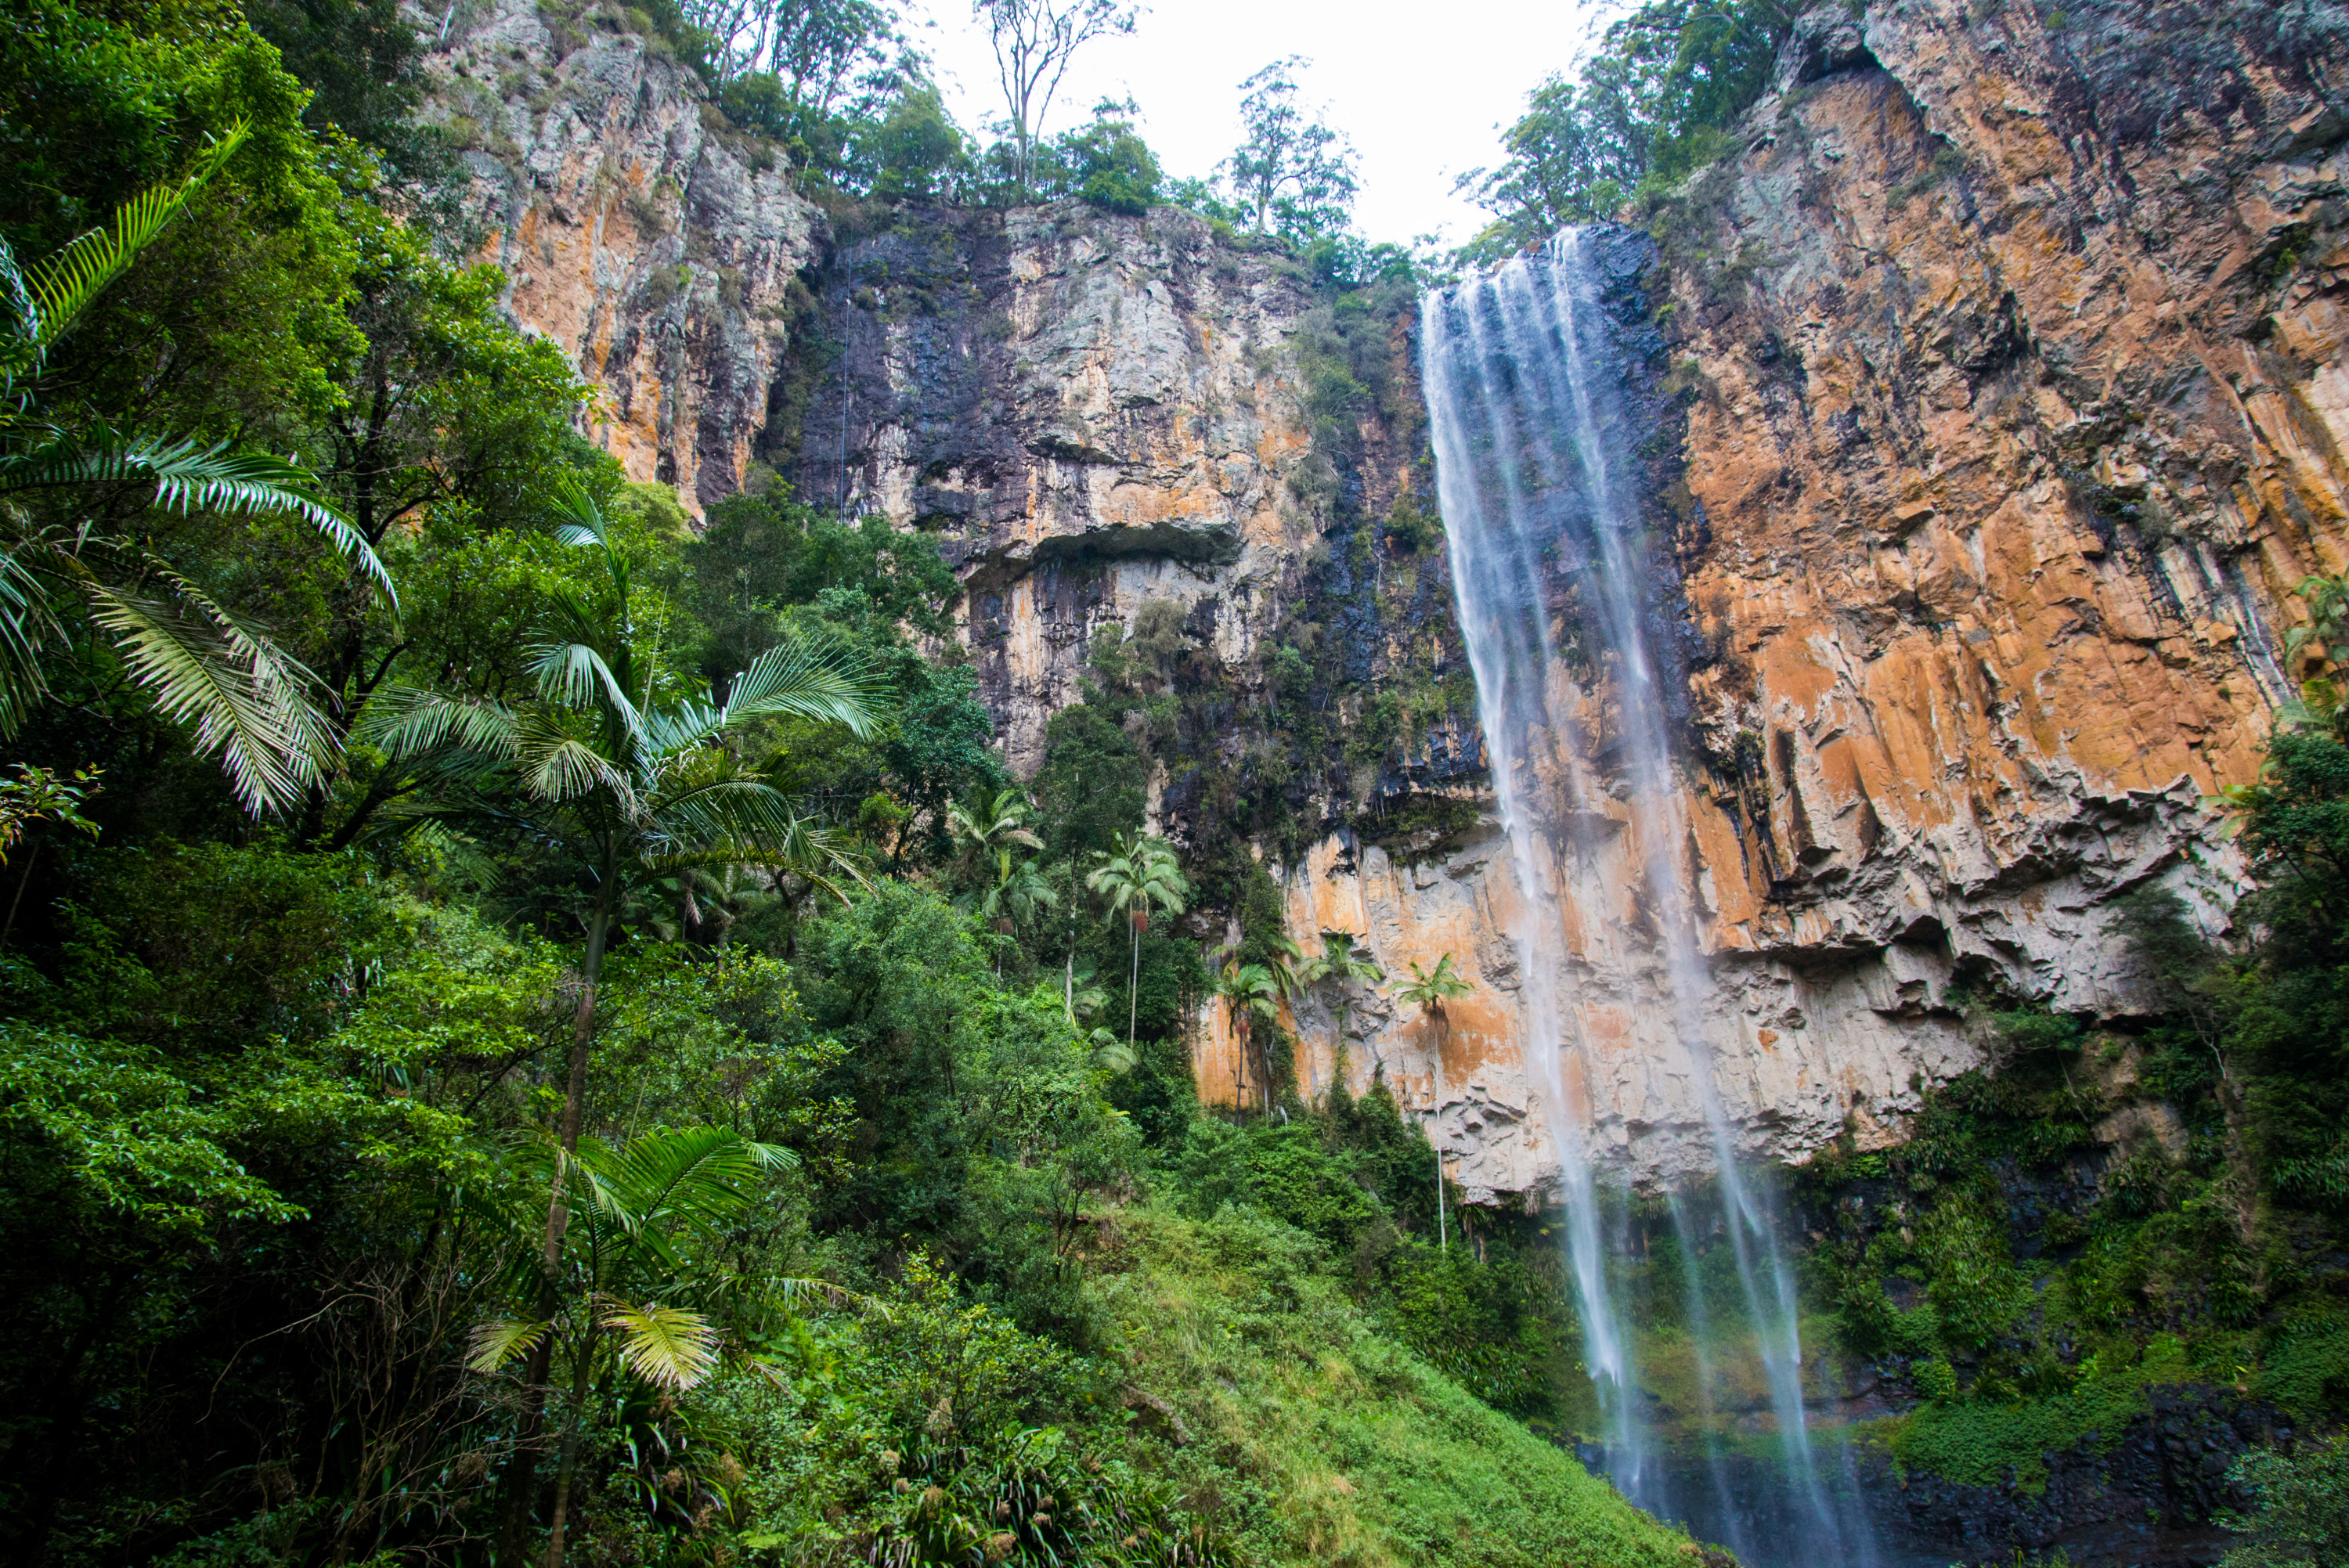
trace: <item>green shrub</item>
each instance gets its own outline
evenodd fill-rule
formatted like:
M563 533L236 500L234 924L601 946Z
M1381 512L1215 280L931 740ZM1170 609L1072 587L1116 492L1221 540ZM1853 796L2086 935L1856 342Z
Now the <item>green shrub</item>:
M2251 1537L2224 1558L2220 1568L2278 1568L2305 1564L2314 1568L2349 1561L2349 1439L2338 1439L2308 1445L2292 1454L2262 1449L2243 1455L2230 1468L2229 1478L2251 1494L2255 1502L2251 1515L2223 1521L2229 1528Z
M1955 1376L1946 1361L1932 1362L1920 1374L1920 1392L1930 1383L1935 1402L1874 1425L1868 1435L1884 1444L1903 1470L1922 1470L1971 1487L2018 1484L2035 1495L2047 1483L2046 1454L2068 1449L2094 1433L2093 1451L2107 1451L2121 1440L2129 1421L2147 1411L2146 1390L2149 1385L2186 1381L2193 1376L2183 1344L2165 1335L2147 1346L2141 1358L2109 1364L2100 1356L2084 1363L2072 1387L2057 1395L1995 1403L1953 1399Z

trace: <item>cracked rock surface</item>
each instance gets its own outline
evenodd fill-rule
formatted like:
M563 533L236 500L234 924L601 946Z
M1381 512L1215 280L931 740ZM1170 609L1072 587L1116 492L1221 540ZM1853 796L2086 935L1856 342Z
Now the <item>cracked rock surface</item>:
M2022 0L1879 0L1806 16L1730 154L1612 247L1620 330L1638 346L1642 497L1674 576L1657 590L1686 701L1674 704L1687 845L1713 974L1701 1044L1743 1152L1797 1160L1850 1124L1867 1143L1893 1136L1924 1085L1981 1059L1955 996L1996 985L2070 1010L2127 1014L2140 995L2115 900L2161 886L2220 928L2243 869L2203 799L2255 775L2274 710L2298 679L2277 652L2303 573L2343 569L2349 460L2349 19L2339 3L2075 1L2057 25ZM959 627L1016 769L1038 767L1050 715L1077 699L1087 639L1151 598L1172 599L1232 683L1229 748L1258 745L1262 658L1307 583L1350 572L1329 498L1377 518L1424 458L1424 433L1364 418L1365 461L1340 473L1316 448L1306 349L1315 300L1296 268L1164 208L1133 219L1071 205L1003 211L901 209L885 232L840 237L640 39L494 0L435 55L442 108L476 125L474 201L518 320L563 342L607 395L592 429L630 469L709 505L765 460L799 488L936 533L966 583ZM1476 990L1452 1006L1439 1061L1433 1024L1364 989L1349 999L1345 1058L1358 1088L1376 1070L1434 1125L1471 1196L1537 1192L1557 1180L1557 1148L1519 1000L1528 961L1506 937L1516 878L1492 820L1475 726L1457 714L1413 739L1388 779L1311 803L1330 831L1278 872L1297 939L1354 931L1392 974L1449 952ZM1710 1161L1691 1053L1671 1030L1638 887L1578 911L1566 968L1583 1021L1578 1115L1618 1176L1651 1183ZM1416 559L1410 627L1333 617L1349 676L1375 691L1411 634L1458 651L1441 546ZM1405 788L1485 802L1483 826L1443 841L1366 843L1352 830L1366 799ZM1299 1004L1299 1072L1325 1089L1336 1067L1336 997ZM1237 1064L1219 1008L1207 1008L1194 1053L1203 1096L1229 1099ZM1180 840L1228 831L1177 778L1153 795L1156 822Z

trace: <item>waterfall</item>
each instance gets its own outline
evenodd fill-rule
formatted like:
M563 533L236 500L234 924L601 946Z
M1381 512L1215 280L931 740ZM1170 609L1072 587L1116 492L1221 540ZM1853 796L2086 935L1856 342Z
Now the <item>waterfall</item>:
M1681 795L1673 776L1668 719L1686 703L1665 627L1666 562L1651 558L1633 468L1640 432L1626 409L1624 371L1589 234L1572 229L1547 246L1422 302L1423 380L1460 618L1515 883L1506 922L1518 954L1526 1059L1561 1163L1567 1254L1583 1327L1586 1362L1610 1427L1609 1470L1625 1495L1660 1513L1673 1511L1638 1383L1634 1340L1612 1292L1599 1214L1597 1121L1614 1106L1604 1075L1622 1069L1594 1052L1594 1023L1633 1005L1663 1016L1702 1111L1726 1231L1768 1386L1806 1562L1866 1562L1872 1553L1826 1503L1806 1422L1795 1293L1765 1206L1741 1172L1706 1042L1704 1011L1711 991Z
M1556 659L1543 564L1543 514L1558 490L1556 442L1521 433L1534 409L1522 374L1527 365L1556 364L1555 335L1541 329L1532 266L1514 261L1495 276L1423 302L1423 379L1436 459L1439 505L1449 537L1461 628L1479 696L1480 719L1516 884L1508 933L1519 954L1528 1070L1535 1077L1561 1162L1568 1253L1583 1333L1585 1361L1613 1429L1610 1449L1619 1486L1639 1500L1648 1446L1629 1344L1609 1287L1588 1128L1590 1097L1575 1016L1565 993L1566 913L1555 897L1560 845L1551 830L1560 818L1533 781L1567 770L1572 798L1587 801L1594 787L1578 748L1565 744L1550 719L1547 686Z
M1700 1234L1686 1195L1675 1190L1670 1196L1671 1211L1682 1266L1684 1311L1691 1336L1699 1398L1699 1418L1703 1429L1704 1459L1715 1518L1722 1522L1715 1533L1744 1564L1758 1562L1751 1532L1737 1509L1713 1422L1713 1367L1711 1347L1710 1307L1703 1295L1697 1241Z

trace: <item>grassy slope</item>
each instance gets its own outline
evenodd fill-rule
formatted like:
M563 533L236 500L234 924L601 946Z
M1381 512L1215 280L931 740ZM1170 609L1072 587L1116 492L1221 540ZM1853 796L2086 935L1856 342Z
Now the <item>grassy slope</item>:
M1118 1211L1104 1222L1099 1295L1118 1326L1133 1387L1158 1398L1175 1419L1147 1409L1137 1425L1141 1458L1217 1515L1252 1561L1343 1565L1452 1563L1493 1568L1690 1563L1688 1541L1632 1509L1572 1457L1479 1402L1376 1330L1340 1289L1326 1248L1278 1222L1231 1210L1206 1222L1143 1207Z

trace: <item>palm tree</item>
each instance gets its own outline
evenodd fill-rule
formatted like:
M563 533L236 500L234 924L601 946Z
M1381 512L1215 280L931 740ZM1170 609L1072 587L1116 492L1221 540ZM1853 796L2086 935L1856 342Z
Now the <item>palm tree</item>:
M1298 944L1284 932L1277 932L1267 939L1268 956L1264 962L1282 1001L1292 1003L1318 976L1318 959L1309 959Z
M385 689L369 706L363 729L401 777L398 790L428 800L391 820L440 820L523 837L571 857L593 885L559 1140L564 1156L577 1150L599 978L614 916L628 889L690 869L756 865L796 873L838 895L837 877L861 878L824 830L809 827L784 796L720 742L750 721L792 716L871 734L881 702L879 679L859 661L794 639L761 654L734 681L722 705L663 676L657 648L638 645L628 566L594 499L574 485L558 497L563 542L599 552L608 587L593 602L565 590L549 597L550 636L534 650L535 697L517 707L404 687ZM567 1166L555 1169L542 1248L546 1287L552 1300L567 1212L564 1197ZM533 1389L543 1385L548 1340L533 1355ZM523 1412L534 1436L539 1394Z
M511 1237L515 1263L505 1287L536 1310L477 1326L469 1364L476 1373L492 1374L513 1361L561 1355L571 1369L571 1401L564 1414L545 1563L560 1565L584 1418L596 1384L634 1379L672 1395L694 1387L715 1367L721 1334L709 1309L727 1295L723 1282L698 1271L689 1241L709 1242L758 1199L757 1180L764 1171L798 1163L791 1150L747 1141L729 1129L703 1127L649 1132L617 1149L592 1139L574 1154L541 1140L523 1146L509 1166L528 1186L564 1184L579 1200L551 1301L530 1254L527 1212L477 1202L478 1216ZM772 1283L767 1294L788 1296L830 1288L793 1279Z
M1276 932L1267 940L1268 956L1263 963L1281 1005L1293 1010L1296 1001L1320 978L1322 959L1307 956L1300 946L1284 932ZM1311 1069L1309 1061L1309 1099L1313 1092Z
M1348 1025L1350 1020L1351 988L1356 983L1378 984L1386 979L1382 969L1370 955L1366 947L1355 945L1360 939L1346 931L1322 932L1324 953L1311 963L1314 982L1333 982L1338 1029L1333 1045L1333 1084L1343 1083L1346 1071Z
M1239 963L1237 950L1228 952L1214 993L1226 1003L1233 1029L1240 1047L1240 1074L1236 1091L1236 1109L1245 1090L1245 1065L1254 1042L1255 1020L1277 1021L1280 990L1270 965ZM1269 1109L1271 1091L1268 1067L1259 1076Z
M1128 1047L1133 1050L1136 1035L1139 936L1147 929L1153 904L1173 914L1182 914L1189 892L1173 849L1162 840L1145 837L1137 831L1125 836L1115 852L1102 855L1102 863L1087 875L1086 887L1109 900L1111 913L1126 915L1132 936L1129 989L1130 1007Z
M1026 825L1033 810L1020 791L1006 788L975 810L950 800L947 814L947 830L958 848L955 868L960 877L983 879L982 888L959 896L956 904L991 924L999 935L1009 935L1018 921L1057 903L1057 896L1032 859L1015 865L1012 851L1015 846L1042 850L1044 841ZM1001 958L999 946L995 968L999 977Z
M1450 953L1442 954L1433 970L1423 971L1416 962L1411 964L1412 980L1399 986L1395 994L1400 1000L1419 1005L1433 1024L1436 1036L1433 1078L1435 1119L1432 1130L1437 1158L1440 1250L1448 1251L1448 1227L1445 1212L1440 1116L1443 1100L1442 1061L1448 1025L1444 1002L1470 994L1474 988L1455 971Z
M392 598L391 579L366 540L337 512L309 492L309 471L276 457L180 437L117 429L94 418L69 419L47 406L41 391L48 354L78 317L182 211L246 138L242 123L204 150L183 181L150 188L119 207L111 221L27 268L0 239L0 737L11 736L50 690L52 655L76 638L68 624L78 610L115 646L131 682L148 693L164 719L192 725L199 752L220 755L240 802L254 815L295 804L320 776L320 761L333 743L312 675L262 632L131 536L97 532L88 515L38 523L16 498L128 484L152 485L150 506L181 513L203 509L236 515L289 514L307 523Z
M1019 923L1057 904L1059 896L1032 858L1012 864L1008 849L1000 852L998 875L978 898L957 901L991 926L998 936L995 972L1000 978L1002 949Z
M1309 991L1325 978L1328 973L1326 955L1307 956L1299 945L1283 933L1274 937L1273 942L1279 954L1278 963L1287 972L1285 994L1291 1001ZM1308 1103L1312 1103L1319 1099L1318 1075L1312 1067L1309 1051L1305 1052L1308 1072Z
M1030 918L1039 910L1050 908L1058 903L1058 895L1033 858L1012 864L1007 853L998 877L977 901L976 911L982 919L992 923L999 933L1009 934L1017 921Z
M982 873L993 861L996 881L1008 877L1012 845L1041 851L1044 841L1026 825L1032 816L1032 807L1019 790L1006 788L973 810L949 800L946 823L957 849L955 871L964 878Z
M1085 1026L1106 1002L1108 994L1097 982L1096 965L1090 959L1071 958L1066 970L1064 997L1068 1019L1072 1026Z

